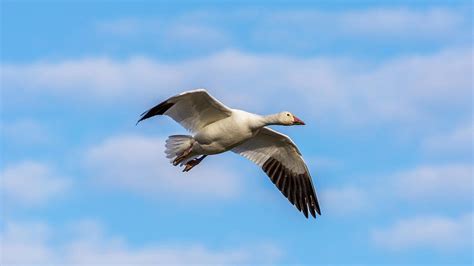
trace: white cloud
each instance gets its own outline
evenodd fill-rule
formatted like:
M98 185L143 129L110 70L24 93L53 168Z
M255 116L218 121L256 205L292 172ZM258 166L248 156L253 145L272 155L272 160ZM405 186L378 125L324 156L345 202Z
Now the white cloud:
M46 164L32 161L26 161L8 166L1 172L1 181L0 186L2 193L9 202L29 206L36 206L44 204L48 201L58 196L62 195L68 190L71 185L71 180L57 174L56 171Z
M438 46L449 44L469 43L468 35L470 30L469 10L442 8L414 9L393 7L393 8L347 9L339 11L329 11L312 9L300 10L273 10L267 13L252 15L258 17L250 30L252 44L269 49L279 49L285 51L304 51L319 52L328 49L332 51L339 50L341 43L350 45L342 45L341 52L362 50L366 53L371 53L373 48L379 51L381 47L402 47L408 44L415 45L424 44L423 50L427 46Z
M473 174L473 168L471 165L455 164L449 164L447 165L432 165L420 166L414 169L398 173L392 177L395 183L394 187L398 197L417 201L418 202L429 202L431 205L434 202L445 202L460 201L471 202L472 199L474 179Z
M43 244L51 237L51 228L45 224L37 222L21 223L15 223L7 222L2 227L3 230L0 235L0 261L2 265L10 265L14 264L29 265L44 265L51 261L54 254L51 249Z
M361 189L354 187L343 187L341 188L324 189L320 194L320 201L322 206L326 206L323 212L327 213L330 215L335 214L333 215L347 216L355 213L359 214L371 208L371 204L365 191Z
M463 13L458 10L439 8L424 9L416 10L404 8L376 8L367 10L351 11L338 14L337 22L337 27L342 31L348 33L368 35L413 38L441 38L456 33L461 29L466 26L467 22Z
M1 125L1 132L3 136L9 143L13 143L16 145L22 145L26 146L31 145L45 144L52 138L52 134L45 126L38 122L34 120L30 119L20 119L22 120L17 120L10 123L3 122Z
M344 207L344 202L347 202L348 209L352 209L352 205L368 207L371 210L395 212L400 212L400 206L409 205L411 209L438 210L446 209L462 210L468 207L472 206L472 197L474 190L473 166L471 164L451 163L443 164L421 164L409 169L396 171L390 174L380 175L376 175L364 180L364 177L357 178L363 185L354 188L356 193L352 196L350 192L344 199L344 192L339 198L335 192L333 203L336 207L340 205ZM363 204L358 204L359 198L363 199Z
M214 26L202 22L202 21L180 16L168 19L158 18L124 18L113 20L99 22L97 25L97 31L101 34L107 34L119 37L123 39L151 42L157 45L180 47L193 47L193 49L204 49L206 50L222 46L229 43L230 38L225 32Z
M69 230L55 226L54 230L45 223L28 223L8 222L0 236L2 253L0 261L5 265L29 264L34 265L117 265L143 265L147 264L172 265L185 265L190 264L209 265L270 263L278 261L282 255L280 249L273 244L265 243L227 249L211 249L201 244L173 243L161 243L135 247L130 245L124 238L116 236L108 236L99 223L89 220L85 220L68 225ZM64 235L70 236L64 239Z
M140 36L149 40L153 40L174 28L186 28L193 29L195 25L206 28L202 36L209 37L209 44L216 40L214 32L218 32L218 36L229 35L235 40L240 39L242 43L250 42L257 46L262 43L273 43L273 46L283 43L289 47L296 43L304 48L304 42L313 44L310 40L338 39L345 39L349 38L362 40L372 38L382 41L404 40L405 41L434 40L446 42L469 32L469 20L468 11L462 9L446 8L441 7L413 9L398 7L390 8L374 8L341 10L301 9L280 10L276 9L262 10L239 8L224 13L218 10L198 10L165 18L124 18L97 23L97 29L101 33L133 37ZM204 38L193 34L193 39L201 40ZM240 31L235 30L235 25L239 25Z
M151 33L156 32L162 29L162 24L159 20L155 19L139 19L130 17L128 18L121 18L115 20L103 21L97 23L96 28L99 33L106 33L115 35L120 36L129 36L129 37L147 33Z
M310 169L312 167L320 169L332 169L341 168L343 165L343 163L337 159L333 158L325 157L326 156L308 155L310 156L305 156L305 160Z
M255 55L232 51L221 52L205 57L173 63L158 61L142 57L134 57L124 61L118 61L105 58L94 58L54 62L40 62L28 64L2 64L2 80L7 98L18 97L15 89L21 88L26 91L20 97L62 96L69 102L82 101L99 102L103 105L125 101L151 102L149 99L164 98L186 89L205 87L232 107L239 107L257 111L286 109L291 108L323 120L356 123L373 121L410 122L418 129L429 128L429 123L450 114L469 114L471 105L471 85L472 49L453 49L427 55L405 56L375 64L347 59L318 57L305 59L270 55ZM292 93L292 102L281 101L280 96ZM420 127L421 122L426 126Z
M451 154L468 154L473 152L473 146L474 126L471 121L471 123L457 127L450 131L439 134L435 134L426 138L422 143L423 149L427 152L438 155L445 155L446 153Z
M376 229L371 232L373 241L379 247L397 251L402 250L409 250L413 248L431 248L439 250L446 250L453 251L470 247L472 248L472 238L473 214L469 213L456 218L429 216L422 216L400 220L387 228L381 229Z
M201 48L201 49L206 48L208 49L222 46L225 44L230 42L229 38L226 34L214 27L197 24L177 24L172 26L166 30L166 35L167 41L171 42L184 44L187 46L191 46L196 49Z
M154 197L164 197L188 200L200 198L209 199L218 198L225 199L232 198L238 195L241 188L239 178L228 164L220 158L207 158L199 165L187 173L181 172L182 168L172 166L164 153L165 140L161 138L138 136L118 136L107 139L98 145L87 150L85 156L85 166L90 170L91 180L107 186L129 190Z
M473 166L469 164L454 164L428 165L420 165L411 169L398 171L387 175L373 176L368 179L362 176L355 178L360 184L356 186L351 186L328 188L321 190L319 197L325 213L332 215L348 216L352 214L371 213L375 211L392 213L400 211L400 206L409 205L411 209L417 210L424 209L463 209L472 206L472 196L474 192L474 185Z

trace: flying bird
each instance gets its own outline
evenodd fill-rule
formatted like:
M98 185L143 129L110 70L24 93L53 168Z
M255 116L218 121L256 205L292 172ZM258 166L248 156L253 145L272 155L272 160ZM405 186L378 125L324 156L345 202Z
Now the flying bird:
M315 219L317 214L321 215L319 204L309 171L302 157L301 153L293 141L287 136L266 126L273 125L293 126L306 124L290 112L282 112L275 114L263 116L236 109L229 108L213 97L204 88L181 93L162 102L142 114L137 124L141 121L157 115L167 115L180 124L195 135L172 135L167 139L165 153L174 166L184 166L183 172L187 172L200 163L206 156L218 154L229 151L239 154L260 166L285 197L301 212L308 218L308 211Z

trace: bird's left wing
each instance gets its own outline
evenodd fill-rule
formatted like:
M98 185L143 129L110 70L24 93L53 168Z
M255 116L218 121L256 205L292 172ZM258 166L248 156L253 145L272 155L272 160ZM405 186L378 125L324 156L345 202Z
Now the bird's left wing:
M291 139L285 135L264 126L256 136L231 150L239 154L260 166L282 193L298 210L303 212L306 217L308 217L308 209L313 217L316 217L316 213L321 214L319 204L309 171L298 149Z
M191 132L197 132L205 126L217 121L228 117L232 114L232 110L213 97L204 89L196 89L198 90L188 91L174 96L144 112L138 122L156 115L167 115Z

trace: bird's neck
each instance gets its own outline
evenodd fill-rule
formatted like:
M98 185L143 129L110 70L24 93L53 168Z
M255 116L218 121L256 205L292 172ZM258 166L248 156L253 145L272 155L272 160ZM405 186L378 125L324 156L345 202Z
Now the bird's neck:
M278 114L273 114L269 115L261 116L260 119L259 123L260 123L263 128L263 126L274 125L281 125L280 119Z

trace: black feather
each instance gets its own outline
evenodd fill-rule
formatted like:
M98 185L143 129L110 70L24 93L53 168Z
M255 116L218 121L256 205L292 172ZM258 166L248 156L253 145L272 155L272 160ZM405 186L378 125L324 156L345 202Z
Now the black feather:
M175 104L170 102L165 101L157 105L141 114L141 118L137 121L137 124L141 121L157 115L162 115Z

